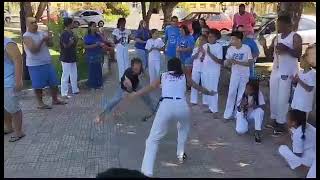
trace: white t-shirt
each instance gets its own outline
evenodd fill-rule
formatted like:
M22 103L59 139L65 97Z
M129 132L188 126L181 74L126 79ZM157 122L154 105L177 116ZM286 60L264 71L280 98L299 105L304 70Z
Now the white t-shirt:
M229 47L226 54L226 58L227 60L232 59L242 62L248 62L249 59L253 59L252 56L250 47L244 44L243 43L240 49L236 49L236 47L232 46ZM232 73L236 73L240 75L242 75L249 76L250 74L249 66L243 66L236 64L237 65L232 65Z
M186 78L184 74L179 77L176 77L169 73L174 73L169 71L169 72L162 73L161 78L162 93L162 97L176 97L180 98L185 99L186 87Z
M296 153L303 153L307 151L308 150L315 150L316 148L316 128L311 125L308 122L306 125L305 134L305 138L304 140L301 138L303 134L302 131L302 126L300 126L296 129L293 130L291 138L292 138L292 144L293 152Z
M129 37L131 33L131 31L127 29L126 29L123 31L121 31L121 30L117 28L118 29L114 29L114 32L113 30L112 35L116 36L117 41L118 40L122 39L121 40L118 44L120 44L124 46L127 46L128 44Z
M258 96L259 105L265 105L265 102L264 97L261 91L259 91ZM254 104L254 101L253 96L248 96L248 105L250 106ZM250 112L254 109L250 109L247 111L251 111Z
M310 92L307 91L298 83L296 88L295 89L293 98L291 106L293 109L297 109L306 112L311 112L313 108L313 100L315 91L316 81L316 71L313 69L304 74L302 69L298 74L299 78L306 84L314 87L312 91Z
M207 43L203 45L203 47L205 51L206 55L205 54L204 65L204 72L209 73L212 71L215 71L220 70L221 65L212 60L207 53L208 45L210 48L210 52L219 59L222 59L223 57L223 49L221 44L217 43L212 44L208 43Z
M203 72L203 64L205 63L201 62L200 58L204 55L203 54L201 51L198 56L198 57L195 58L193 62L193 67L192 71L199 72ZM200 48L196 47L193 49L192 56L194 56L197 52L198 54L199 49Z
M163 48L165 44L164 43L161 38L154 39L150 38L152 39L148 39L145 47L146 50L149 50L153 48L159 48L159 49ZM161 57L160 51L156 50L152 50L148 55L149 60L156 60L160 61Z
M52 63L51 62L51 56L47 45L44 41L41 46L39 52L35 53L31 52L25 45L26 59L26 66L38 66L48 64ZM47 36L48 35L44 32L37 31L36 33L32 33L27 31L23 35L23 37L31 37L33 41L33 43L37 44L41 44L40 43L45 36Z

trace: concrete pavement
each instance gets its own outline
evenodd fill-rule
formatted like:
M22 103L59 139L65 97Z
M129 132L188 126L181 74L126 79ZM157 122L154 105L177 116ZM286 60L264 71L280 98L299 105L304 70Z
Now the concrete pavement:
M146 107L140 99L135 102L124 102L120 104L125 110L125 114L118 118L113 118L101 125L97 125L93 121L97 113L101 111L103 95L112 96L117 85L117 66L113 64L113 74L109 76L104 84L104 90L92 92L81 88L81 93L69 99L67 106L56 106L51 110L37 110L34 96L32 92L26 92L21 99L24 119L23 128L27 136L15 143L8 143L9 135L4 136L4 177L94 177L97 173L112 167L121 167L140 170L141 163L143 158L145 142L151 127L153 118L145 123L140 120L147 112ZM213 118L212 115L203 113L205 107L195 105L192 109L192 127L186 150L189 158L184 165L177 165L175 153L176 149L176 123L171 124L167 135L161 142L155 166L155 177L162 177L281 177L305 177L305 172L291 170L277 153L277 148L281 144L289 141L289 137L273 138L270 131L265 130L263 134L263 142L260 146L255 144L252 134L240 136L236 135L234 122L224 123L222 118ZM220 107L219 117L222 117L225 103L229 79L228 72L223 71L221 74L219 103ZM130 57L134 56L134 50L130 50ZM51 100L47 96L45 100L49 104ZM146 84L147 79L142 81Z

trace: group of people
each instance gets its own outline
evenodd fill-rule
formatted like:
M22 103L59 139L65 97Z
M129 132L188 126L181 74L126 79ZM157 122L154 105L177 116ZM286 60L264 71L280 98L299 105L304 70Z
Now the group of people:
M86 58L88 65L88 87L99 90L103 85L102 74L102 69L104 61L104 53L115 51L115 57L118 66L119 86L115 94L110 100L106 96L103 112L98 115L96 121L100 122L105 121L121 100L127 99L131 101L140 96L150 109L151 113L148 117L156 113L150 133L146 141L146 147L141 169L142 173L149 177L153 177L153 169L159 142L165 135L170 121L177 120L178 137L177 158L182 164L187 157L185 150L185 146L190 129L190 110L186 98L187 89L191 88L190 102L193 106L198 104L198 91L202 92L202 103L208 106L207 113L212 113L215 118L219 112L218 95L221 68L226 67L231 68L230 83L223 118L228 122L235 119L237 133L242 134L248 131L249 123L253 121L255 130L254 139L256 143L261 143L264 115L266 104L254 71L254 63L259 55L259 51L252 36L254 21L244 9L244 5L239 5L239 13L235 15L234 29L231 35L230 45L224 55L223 48L219 41L221 34L219 30L207 26L204 18L192 23L192 34L187 26L178 26L178 17L172 16L170 25L166 27L164 41L160 38L157 29L148 30L145 20L140 22L138 30L134 36L125 27L126 21L124 17L118 20L117 27L112 33L114 42L107 41L106 34L100 33L95 22L89 22L88 33L83 39L85 44ZM307 116L312 110L316 79L316 72L312 67L310 51L314 49L315 45L309 46L302 57L302 41L300 36L292 30L292 22L289 16L282 15L278 17L277 25L280 34L273 39L272 44L268 47L264 38L259 39L267 58L273 59L273 66L270 81L270 115L273 122L265 127L273 129L273 136L277 137L289 130L292 135L292 150L283 145L279 147L279 153L285 158L292 169L302 165L310 167L307 177L315 177L316 155L315 151L316 143L315 128L307 122ZM51 43L51 34L37 31L37 26L35 18L27 18L27 31L23 36L23 42L25 46L27 65L32 83L38 102L38 109L48 109L52 107L42 102L42 88L49 86L52 93L53 105L62 105L67 103L58 98L58 83L49 52L48 47ZM5 54L4 58L5 66L5 121L8 134L12 132L11 119L14 124L15 134L9 141L20 140L24 135L21 129L22 115L16 93L22 88L22 75L21 54L12 40L5 38L4 44ZM73 24L71 18L64 18L65 29L60 38L61 54L60 58L63 69L61 80L61 95L66 98L68 94L68 81L70 80L73 94L80 93L77 84L76 48L77 40L72 31ZM143 88L140 82L140 76L146 68L149 72L150 84ZM161 97L158 104L147 94L161 86ZM129 60L128 45L131 39L135 41L136 57ZM161 51L164 51L167 71L160 74ZM298 66L298 58L300 62L301 72Z

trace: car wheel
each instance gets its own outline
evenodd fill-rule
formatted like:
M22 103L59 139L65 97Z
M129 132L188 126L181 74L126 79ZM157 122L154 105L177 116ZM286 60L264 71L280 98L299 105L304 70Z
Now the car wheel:
M74 21L74 23L78 28L80 25L81 24L77 21Z
M99 27L103 27L104 26L104 22L103 21L99 21L98 24Z
M10 17L6 17L5 19L5 23L8 24L11 22L11 18Z

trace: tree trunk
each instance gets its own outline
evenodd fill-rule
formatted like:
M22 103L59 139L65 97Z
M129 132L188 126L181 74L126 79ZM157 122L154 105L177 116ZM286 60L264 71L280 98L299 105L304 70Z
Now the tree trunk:
M48 2L40 2L39 7L38 5L37 11L35 17L38 22L41 16L42 16L44 11L46 8L48 4ZM48 16L47 18L49 18Z
M297 32L298 26L303 9L303 2L279 2L277 8L278 16L281 15L289 15L291 17L293 24L293 30Z
M25 17L33 17L33 12L31 4L31 2L23 2L23 7L25 14L24 18Z
M27 18L26 13L27 15L26 10L25 8L28 6L24 5L28 2L20 2L20 18L21 34L21 38L26 31L26 16ZM26 64L26 56L24 48L23 42L21 42L22 44L22 50L23 66L23 80L30 80L30 78ZM32 14L32 10L31 8L31 12ZM31 3L30 6L28 7L31 7Z
M141 3L142 15L142 19L144 19L145 21L146 17L146 2L142 1Z
M168 24L169 21L170 23L170 19L172 15L174 7L180 2L167 2L165 3L161 3L161 5L164 16L163 24L166 25Z

